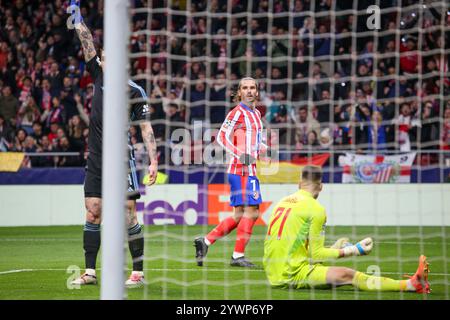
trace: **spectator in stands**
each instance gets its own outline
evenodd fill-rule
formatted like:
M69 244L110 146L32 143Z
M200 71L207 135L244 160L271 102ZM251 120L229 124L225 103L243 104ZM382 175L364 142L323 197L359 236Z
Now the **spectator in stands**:
M355 112L354 130L355 134L355 143L359 149L363 149L369 147L369 140L372 136L371 128L370 124L372 116L371 108L366 104L361 104L356 107Z
M322 67L321 63L316 62L313 66L312 72L312 76L315 80L315 84L313 88L313 94L315 98L315 100L319 100L320 99L322 95L322 91L327 90L329 90L329 86L327 82L325 81L328 77L326 73L322 71Z
M320 24L318 27L318 32L321 36L322 37L317 37L314 41L314 55L315 57L326 56L330 55L331 51L330 52L331 46L331 38L328 36L329 32L325 24Z
M4 152L9 150L12 146L12 142L14 141L14 132L9 125L5 120L5 118L1 113L0 115L0 152Z
M47 77L48 77L50 84L50 86L56 90L58 92L60 92L62 88L62 75L60 72L58 64L55 62L51 64L50 71Z
M36 93L38 105L39 105L41 110L45 111L46 110L50 110L51 108L51 99L52 95L57 95L58 93L54 90L52 89L49 81L47 78L43 78L41 88L38 88Z
M16 133L13 149L13 151L18 152L24 152L25 144L25 140L27 136L27 135L26 131L22 129L18 129Z
M205 121L205 95L206 91L205 84L200 80L193 88L190 95L190 101L189 112L190 110L189 123L192 124L197 120L201 121Z
M296 143L298 148L302 148L302 145L308 144L308 133L313 130L316 134L316 138L319 134L320 130L320 125L317 120L314 119L312 115L308 111L307 106L303 106L299 108L298 115L298 120L296 124L296 134L295 132L296 139Z
M272 83L270 86L270 92L282 91L285 95L287 92L287 87L286 83L283 82L284 79L281 72L279 68L273 66L271 74L272 79Z
M60 103L60 98L56 96L55 95L52 99L52 108L49 110L45 110L41 116L41 122L44 122L47 128L51 126L51 124L54 124L63 125L65 122L66 117L65 112L63 107Z
M49 139L48 136L44 135L41 140L37 147L36 153L52 152L54 151ZM55 160L53 156L40 156L36 157L38 160L34 167L53 167L55 164Z
M319 139L320 149L326 151L330 149L330 148L333 144L333 138L331 134L332 132L333 131L329 128L325 128L325 129L321 131Z
M419 60L416 46L417 42L416 38L412 36L408 36L404 38L403 37L400 46L400 53L403 53L400 59L400 69L405 73L413 74L417 73L419 64L418 65Z
M68 136L71 147L72 146L73 150L81 152L84 151L85 147L83 134L83 130L87 127L81 119L79 115L75 115L69 120L68 129Z
M0 114L3 115L4 119L11 124L11 119L16 117L17 112L19 107L19 102L17 98L13 95L12 94L11 87L9 86L5 86L2 91L2 95L0 98Z
M411 106L407 103L403 103L400 108L400 114L398 118L395 122L398 126L398 136L397 140L399 145L400 151L407 152L411 151L411 144L410 133L412 128L418 124L413 118L413 114L411 110Z
M450 107L447 106L444 112L444 119L443 128L440 141L440 148L444 150L450 150Z
M33 137L29 135L25 138L23 152L30 153L36 153L38 148L36 141ZM31 156L27 156L25 160L26 165L24 166L29 167L35 167L39 166L40 162L39 157Z
M383 119L380 111L375 110L372 114L371 121L368 128L368 140L369 148L377 152L382 152L386 150L387 136L386 138L387 132L387 128L383 123Z
M29 96L22 104L18 111L17 116L17 124L29 134L32 134L33 130L32 126L34 122L39 121L41 116L40 111L33 97Z
M287 31L282 27L277 27L274 36L278 36L272 42L272 66L280 71L280 78L287 78L288 59L281 59L287 56L289 52L289 43Z
M41 143L41 140L44 135L42 124L38 121L35 121L32 126L32 131L31 135L36 141L38 145Z
M319 144L319 143L316 131L312 130L309 133L308 131L307 140L307 147L310 148L314 148L320 145Z
M64 113L63 112L65 119L66 119L70 120L73 116L78 115L79 115L79 113L77 109L77 102L75 101L71 87L70 86L68 87L64 87L60 93L60 103L63 109ZM68 83L72 81L67 77L63 79L68 79Z
M323 91L322 89L320 100L319 98L319 103L316 104L316 114L313 116L321 123L328 123L330 120L330 113L332 113L331 108L330 92L326 89L324 89Z
M215 80L210 92L210 99L212 104L210 111L210 122L213 124L220 124L224 121L226 113L226 102L227 98L226 93L227 86L226 85L226 78L224 72L220 72L215 75Z
M135 142L136 143L142 143L143 141L142 136L140 132L137 127L138 126L130 126L129 131L129 135L131 140L132 138Z
M286 99L284 92L281 90L277 90L279 91L275 91L275 93L271 98L266 95L265 96L264 103L267 107L266 113L265 114L265 118L268 123L281 123L280 118L277 119L277 115L279 115L280 110L283 105L285 110L287 108L284 106L285 102L285 97ZM284 111L286 111L284 117L288 116L287 115L287 110Z
M166 119L172 124L170 127L169 133L169 137L166 137L166 139L171 139L173 131L174 131L179 128L184 128L181 124L184 120L181 116L179 109L177 104L173 103L168 104L168 109L166 113L167 114L167 118Z
M432 101L426 102L422 108L421 119L419 127L420 137L420 141L422 144L421 149L434 149L437 147L434 145L430 145L429 142L438 140L438 122L434 121L435 115ZM445 122L445 117L444 120Z
M52 123L50 126L50 131L47 136L48 136L49 140L52 145L56 145L58 143L53 141L56 140L57 140L57 132L60 127L57 123Z
M89 109L88 109L83 106L81 94L77 93L74 95L74 98L76 105L77 110L79 114L79 116L83 123L87 126L89 126ZM92 89L90 90L88 88L88 95L91 90L90 94L92 94ZM90 86L89 84L88 87Z
M75 167L80 166L83 164L80 160L80 156L57 156L56 158L57 164L58 166L63 167ZM57 152L73 152L75 151L70 144L69 140L66 136L62 136L59 141L59 143L56 149Z

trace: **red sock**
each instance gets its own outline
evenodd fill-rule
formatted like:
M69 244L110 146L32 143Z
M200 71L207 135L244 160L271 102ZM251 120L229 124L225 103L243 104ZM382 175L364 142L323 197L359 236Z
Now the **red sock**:
M237 237L234 252L240 253L244 254L245 248L250 239L252 232L253 227L256 221L256 220L250 218L242 217L238 226L237 231Z
M234 217L229 217L225 219L215 228L206 236L206 239L212 244L218 239L219 239L228 234L233 230L235 229L238 224L237 223L233 218Z

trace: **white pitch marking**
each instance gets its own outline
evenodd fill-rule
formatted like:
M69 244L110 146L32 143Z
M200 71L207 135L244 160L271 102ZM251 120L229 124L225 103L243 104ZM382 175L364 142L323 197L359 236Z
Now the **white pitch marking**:
M203 268L205 269L197 268L172 268L174 269L168 268L146 268L145 271L155 271L166 272L170 271L189 272L220 272L224 273L241 272L239 273L248 272L265 272L262 269L258 270L247 269L243 270L229 269L213 269ZM14 270L0 271L0 275L5 274L17 273L24 272L30 272L53 271L66 271L66 269L50 268L44 268L42 269L20 269ZM431 276L450 276L450 273L430 273ZM393 272L381 272L381 274L389 274L400 275L405 273ZM96 270L102 270L100 268Z

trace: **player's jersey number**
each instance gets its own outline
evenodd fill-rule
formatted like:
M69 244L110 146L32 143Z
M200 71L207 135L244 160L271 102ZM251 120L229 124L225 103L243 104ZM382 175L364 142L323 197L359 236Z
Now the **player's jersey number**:
M269 237L271 234L272 228L275 223L282 217L278 231L277 238L278 241L281 237L285 224L286 221L290 213L291 209L292 208L288 208L286 211L284 207L278 207L275 213L275 215L269 227L267 236L268 235Z

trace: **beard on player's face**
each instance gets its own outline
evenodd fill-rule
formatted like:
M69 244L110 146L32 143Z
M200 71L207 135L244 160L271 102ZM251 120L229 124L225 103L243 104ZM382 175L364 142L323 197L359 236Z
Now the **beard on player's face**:
M245 104L250 104L256 101L257 99L258 93L253 93L250 91L246 92L241 92L241 101Z

